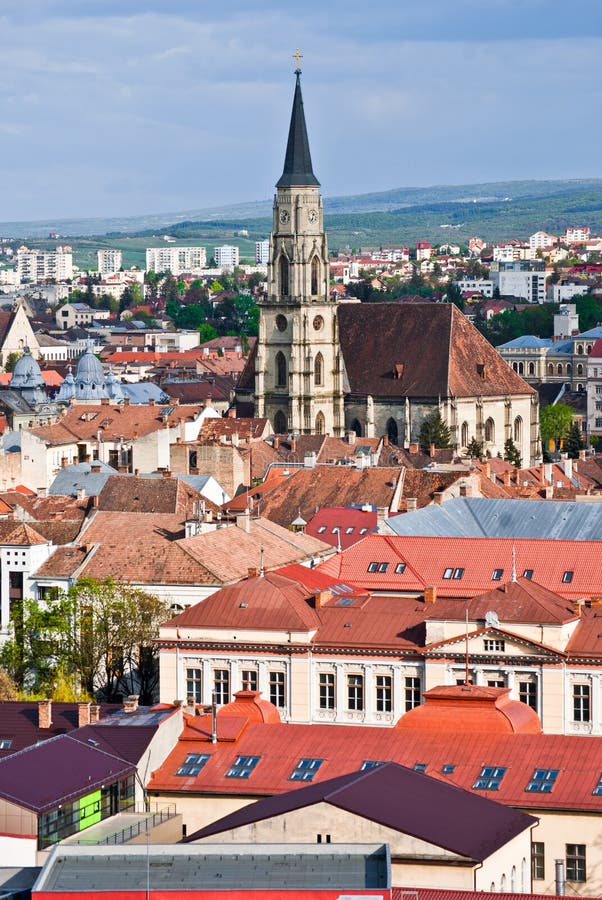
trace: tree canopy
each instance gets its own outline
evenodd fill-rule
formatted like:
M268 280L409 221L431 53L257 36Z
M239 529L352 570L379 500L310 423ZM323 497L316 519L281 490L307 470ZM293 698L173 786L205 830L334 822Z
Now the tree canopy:
M540 412L540 430L542 441L549 449L553 441L555 448L567 435L571 425L573 412L572 408L566 404L559 403L544 407Z
M431 444L440 449L450 448L452 446L450 429L444 421L438 408L432 412L421 424L419 435L419 442L422 450L428 452Z

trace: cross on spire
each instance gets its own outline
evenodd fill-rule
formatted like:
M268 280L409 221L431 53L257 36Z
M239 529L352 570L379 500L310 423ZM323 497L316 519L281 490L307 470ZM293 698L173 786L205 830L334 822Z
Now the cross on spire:
M293 55L293 57L296 61L296 67L295 71L296 75L301 73L300 65L300 61L303 57L303 55L300 51L298 47Z

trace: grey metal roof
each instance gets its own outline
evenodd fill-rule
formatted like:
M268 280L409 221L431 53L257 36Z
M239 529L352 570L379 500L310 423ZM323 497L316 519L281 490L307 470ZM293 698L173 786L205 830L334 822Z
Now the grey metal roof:
M109 477L119 473L114 468L98 460L93 460L92 463L80 463L67 466L60 470L50 485L48 491L50 495L77 496L78 491L83 489L88 497L99 495ZM100 472L91 472L91 465L100 466Z
M276 185L278 187L303 186L319 186L319 183L313 172L309 144L306 127L300 81L300 73L297 69L296 76L296 83L283 172Z
M535 348L548 347L552 345L552 340L549 338L540 338L534 335L522 335L512 340L500 345L498 345L496 349L517 348Z
M157 384L150 382L130 383L124 382L120 384L121 390L124 396L129 399L132 405L148 404L149 400L153 399L158 403L164 403L170 400L169 395L164 392Z
M169 845L151 844L114 847L58 845L54 848L34 887L35 891L53 893L76 891L140 891L148 882L151 890L200 890L238 890L285 889L386 890L390 885L390 858L388 846L383 844L326 845L308 844L231 844ZM362 900L377 900L365 896Z
M6 452L19 452L21 448L22 431L6 431L2 436L2 449Z
M602 506L597 503L510 499L460 498L452 499L441 505L434 505L389 518L386 524L396 535L417 536L517 538L571 540L602 540Z

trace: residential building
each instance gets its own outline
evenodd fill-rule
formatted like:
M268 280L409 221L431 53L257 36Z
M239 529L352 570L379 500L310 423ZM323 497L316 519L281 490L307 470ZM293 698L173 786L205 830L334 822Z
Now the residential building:
M530 236L529 241L529 246L532 250L547 249L554 246L558 242L558 238L541 230Z
M64 330L74 327L86 327L96 320L105 320L111 318L111 312L108 310L98 310L91 308L88 304L81 302L67 303L58 307L55 314L55 318L57 326Z
M205 268L207 263L205 246L164 246L162 247L146 249L146 269L160 273L170 272L173 276L178 276L184 273L195 273Z
M118 272L122 266L122 250L107 248L97 249L97 267L102 276Z
M582 227L568 227L562 239L564 243L570 244L575 243L584 243L590 239L590 228L581 226Z
M213 254L215 262L218 267L234 267L239 265L239 247L232 245L221 245L223 246L214 247Z
M491 279L487 279L474 277L467 277L453 282L459 288L461 292L476 292L484 297L489 298L493 298L494 284Z
M42 282L50 280L57 281L64 281L73 277L73 259L70 247L57 247L56 251L30 250L26 247L20 247L17 252L17 274L21 284Z
M561 283L550 285L548 289L549 298L555 303L565 303L573 298L588 293L590 286L587 282L570 282L568 283Z
M543 263L537 262L526 263L520 262L499 262L497 267L492 266L490 273L490 279L493 284L493 288L498 290L501 296L511 296L523 299L533 303L543 303L546 299L546 275Z
M269 258L269 240L255 241L255 262L262 265L267 265Z
M598 338L594 343L588 355L587 364L587 432L590 439L594 435L599 441L602 437L602 339Z
M428 241L418 241L416 245L416 257L417 261L429 260L434 253L434 251L431 245Z

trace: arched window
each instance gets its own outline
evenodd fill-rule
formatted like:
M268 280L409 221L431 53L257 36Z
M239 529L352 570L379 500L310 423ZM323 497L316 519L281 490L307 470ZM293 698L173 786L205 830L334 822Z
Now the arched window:
M553 375L554 371L554 368L552 363L548 364L548 373L549 375Z
M398 440L398 429L396 421L392 417L387 420L386 426L386 432L390 443L397 445Z
M484 428L485 441L490 442L490 443L495 441L495 425L493 420L491 417L486 420Z
M518 365L515 361L512 365L514 371L517 372L518 372Z
M468 446L469 439L468 434L469 436L469 427L467 422L463 422L461 428L461 446L464 448Z
M594 345L588 344L586 350L587 354L591 353L592 347Z
M286 417L282 411L278 411L275 415L274 420L274 432L277 434L283 434L287 432L287 421Z
M563 373L563 368L562 364L559 363L557 366L557 373L558 375L562 375Z
M287 382L287 369L285 356L280 350L276 356L276 386L281 387L285 387Z
M311 265L311 295L314 296L319 293L320 265L318 257L314 255Z
M520 889L521 893L525 893L527 890L527 865L526 858L523 857L521 863L521 885Z
M280 294L284 297L288 296L289 292L289 263L287 258L283 255L281 255L279 264L280 282Z
M317 353L314 364L314 381L315 385L319 386L323 385L323 358L321 353Z
M532 362L530 362L528 368L528 374L530 375L534 375L535 373L535 364Z
M352 421L351 426L351 430L354 431L357 437L362 437L362 428L361 424L357 418Z
M584 351L583 350L583 346L584 345L581 344L577 345L577 354L582 355Z
M516 444L522 444L522 426L523 424L521 416L517 416L514 421L513 432L513 439Z
M517 889L516 882L516 868L513 864L511 871L510 884L510 892L515 893Z
M325 430L325 419L323 414L320 410L317 415L315 421L315 434L324 434Z
M582 383L578 383L577 386L577 390L578 392L582 392L584 391L584 387Z
M505 893L507 889L506 883L507 881L505 873L503 873L500 880L500 892Z
M577 375L582 375L583 373L583 366L580 362L577 366Z
M572 373L572 364L570 363L569 362L566 366L566 374L569 375Z
M519 374L524 374L524 366L523 362L520 362L519 365Z

